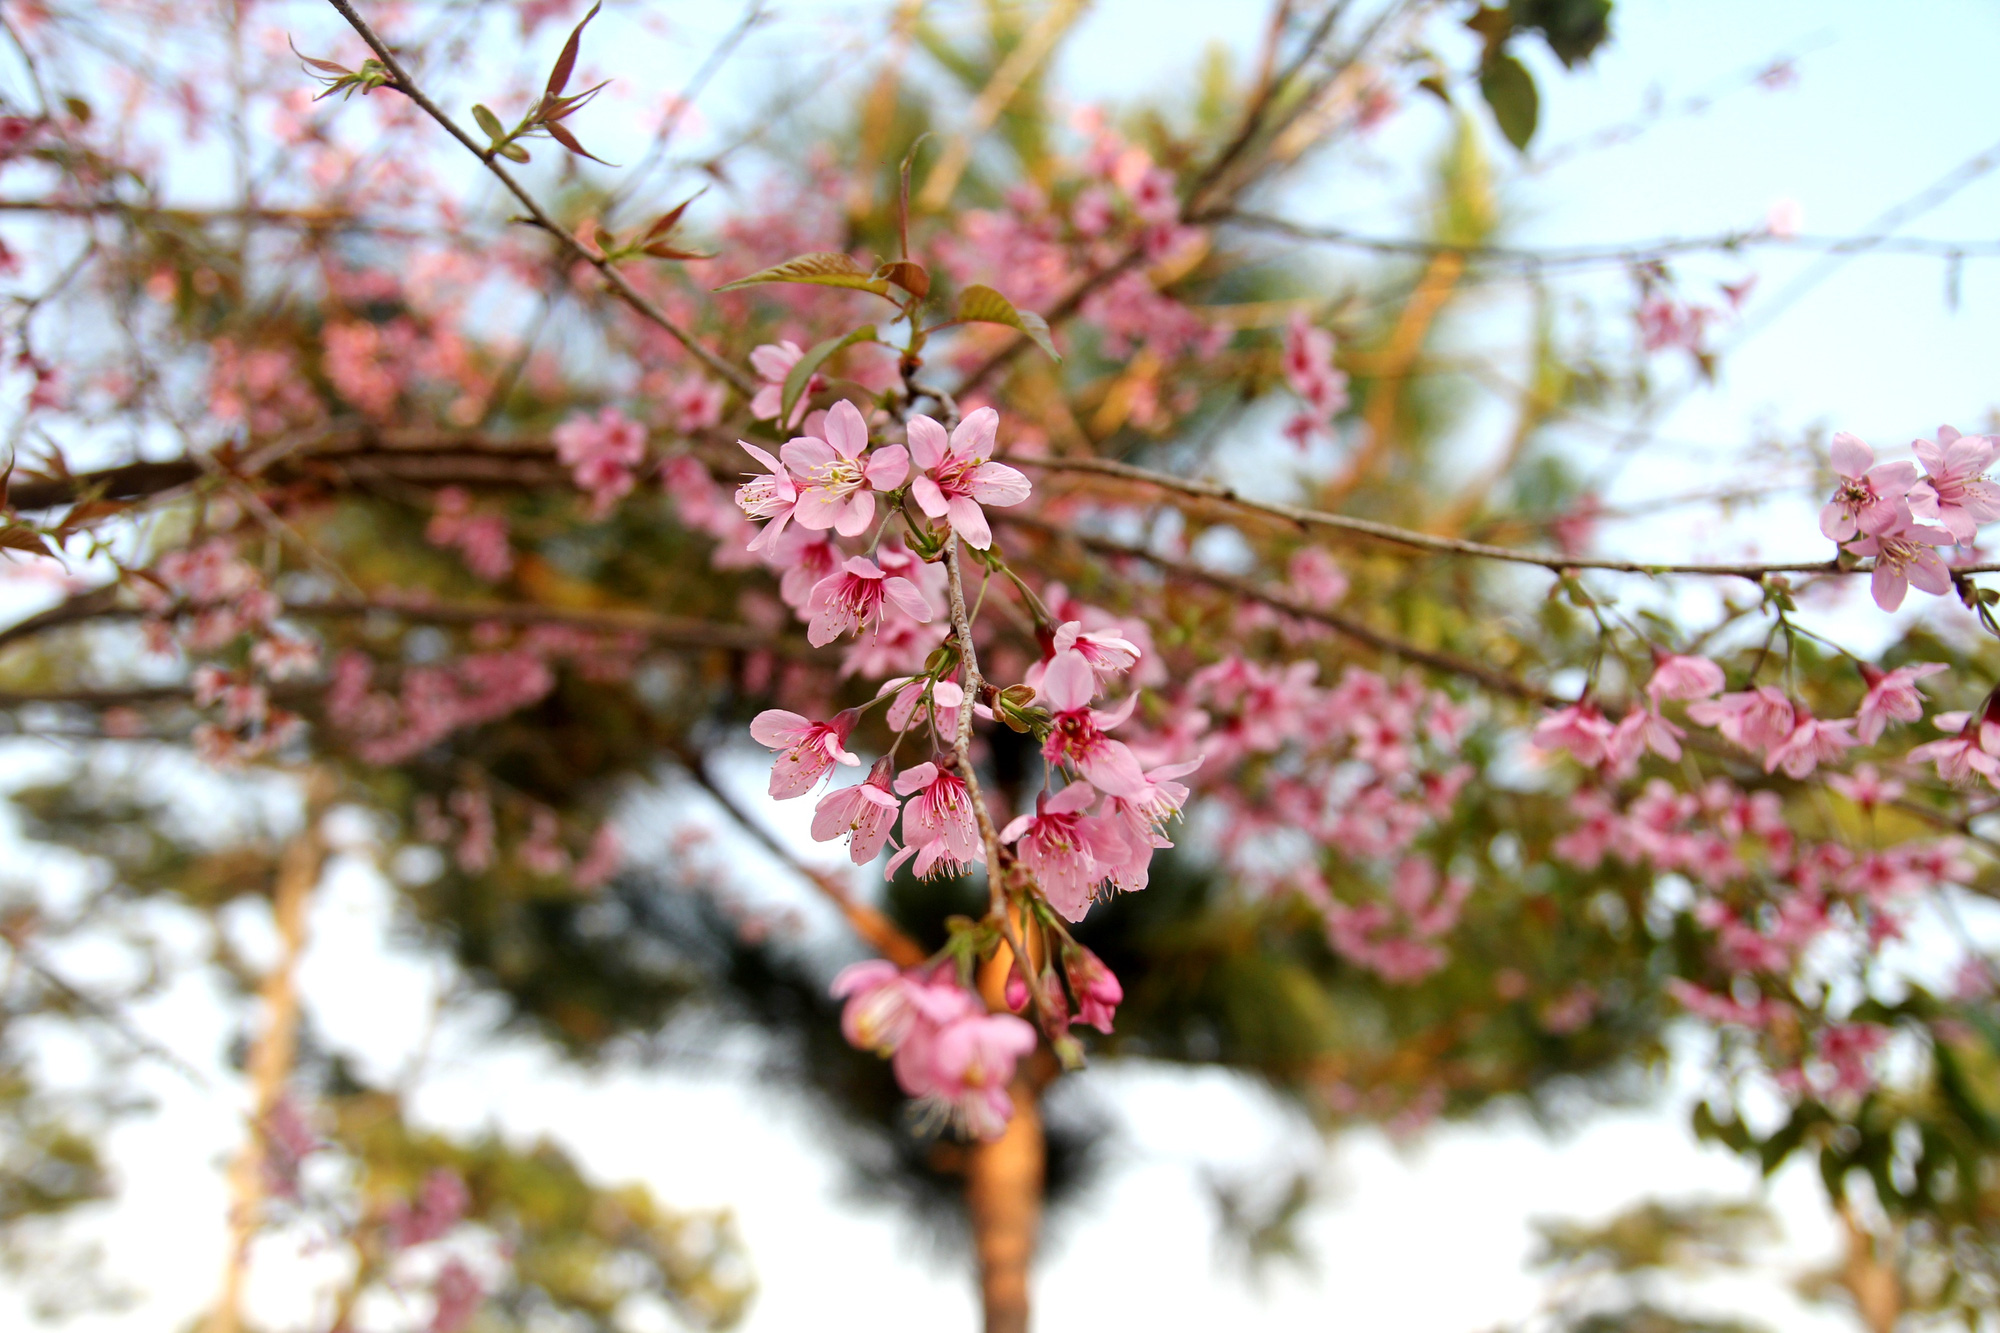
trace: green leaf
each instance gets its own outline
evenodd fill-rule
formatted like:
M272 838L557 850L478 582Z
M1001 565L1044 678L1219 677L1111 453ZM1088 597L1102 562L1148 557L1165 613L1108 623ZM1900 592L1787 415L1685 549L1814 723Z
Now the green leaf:
M1011 327L1026 335L1053 360L1061 360L1053 345L1046 321L1038 314L1020 311L1003 295L991 287L976 284L966 288L960 295L957 317L959 322L985 322Z
M1496 122L1504 135L1517 150L1525 151L1536 130L1539 112L1538 93L1532 75L1513 55L1500 53L1485 63L1480 76L1481 91L1493 112Z
M888 297L888 283L873 276L871 271L843 253L814 252L798 256L770 268L720 286L715 291L724 292L764 283L791 283L828 286L861 290Z
M1587 60L1609 37L1613 0L1509 0L1508 9L1512 27L1539 32L1550 49L1568 69Z
M822 341L805 352L787 375L783 385L781 410L778 418L779 422L788 422L794 408L813 376L829 357L840 350L857 343L876 340L877 334L874 324L864 325L845 335Z
M496 150L499 155L507 158L512 161L525 163L530 160L529 151L522 145L518 143L510 143L500 147Z
M493 144L498 145L507 137L502 123L494 112L482 104L474 104L471 110L474 120Z

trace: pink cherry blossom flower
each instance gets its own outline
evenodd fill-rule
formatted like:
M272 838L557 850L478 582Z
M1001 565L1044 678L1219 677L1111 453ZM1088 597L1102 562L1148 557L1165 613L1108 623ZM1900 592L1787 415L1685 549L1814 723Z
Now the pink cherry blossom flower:
M1875 535L1898 526L1904 517L1903 500L1916 482L1916 465L1906 461L1874 465L1872 449L1858 437L1842 431L1833 437L1829 460L1840 479L1834 494L1822 510L1819 527L1829 539L1844 543L1858 535Z
M1130 798L1144 794L1148 784L1137 759L1126 745L1104 734L1128 719L1138 700L1133 694L1107 713L1089 708L1096 692L1096 675L1083 653L1073 650L1057 654L1042 674L1038 701L1050 710L1054 726L1044 744L1044 756L1052 763L1068 763L1094 786L1111 795Z
M1771 687L1763 686L1747 691L1725 694L1719 700L1697 702L1688 708L1688 717L1698 724L1719 730L1726 739L1747 749L1761 750L1784 741L1794 731L1794 709L1789 699Z
M1864 537L1850 548L1857 554L1876 557L1871 582L1871 592L1880 609L1892 612L1900 607L1911 585L1934 595L1943 595L1951 589L1950 573L1934 547L1952 544L1951 534L1943 528L1920 525L1909 521L1906 510L1902 524L1890 530Z
M1114 796L1111 805L1113 814L1124 824L1130 840L1152 848L1173 847L1161 831L1165 824L1178 817L1190 795L1190 788L1174 779L1188 775L1200 767L1204 759L1198 757L1193 760L1156 767L1145 771L1145 786L1134 796Z
M1623 717L1614 729L1606 750L1607 757L1620 769L1634 767L1639 756L1648 750L1671 762L1679 760L1682 753L1680 742L1685 732L1653 710L1635 707Z
M1836 773L1827 776L1828 785L1854 803L1867 809L1899 799L1907 789L1901 781L1883 777L1874 765L1865 763L1857 766L1851 775Z
M1706 657L1675 655L1657 655L1655 670L1646 687L1646 693L1657 703L1664 700L1692 700L1708 698L1717 694L1725 687L1725 677L1721 667Z
M1143 656L1142 648L1131 641L1108 631L1086 632L1079 621L1071 619L1057 628L1053 642L1053 650L1057 653L1073 650L1080 653L1090 664L1102 682L1132 668Z
M674 429L684 434L691 434L712 428L720 423L726 392L720 383L700 377L694 377L679 383L667 397L667 416Z
M1941 728L1958 727L1957 735L1921 745L1910 751L1908 758L1914 763L1932 762L1941 780L1957 785L1970 783L1976 774L2000 786L2000 733L2000 726L1966 714L1939 714L1933 721Z
M1794 709L1794 725L1792 731L1768 750L1765 761L1766 773L1783 770L1791 778L1804 779L1820 764L1837 761L1843 753L1857 743L1851 733L1854 723L1852 719L1830 721L1817 719L1801 705Z
M1078 1017L1084 1023L1106 1034L1112 1033L1116 1008L1124 1000L1122 987L1117 978L1093 951L1078 945L1072 945L1064 949L1064 967L1078 1003Z
M1348 406L1347 375L1334 366L1335 343L1332 334L1313 325L1303 311L1295 311L1287 326L1282 367L1288 386L1302 401L1304 408L1285 428L1286 435L1302 447L1316 434L1327 429L1335 417Z
M1943 663L1920 663L1899 667L1885 673L1863 662L1860 670L1869 687L1855 717L1857 739L1862 743L1871 745L1879 739L1890 720L1913 722L1921 719L1923 695L1916 685L1917 680L1949 669Z
M892 964L880 959L872 959L848 966L836 976L829 991L834 998L846 999L841 1022L843 1034L851 1046L885 1056L894 1054L918 1022L920 1013L914 1001L912 980Z
M1531 738L1534 745L1545 752L1566 751L1585 767L1596 767L1610 757L1614 730L1595 704L1584 701L1553 711L1536 725Z
M645 457L646 429L614 407L602 408L595 418L580 414L567 420L552 433L559 461L571 468L574 482L591 495L593 516L602 517L621 498L632 490L636 481L635 470Z
M895 697L885 714L885 721L892 731L900 733L926 720L927 714L934 713L937 729L943 736L955 736L957 724L957 709L964 701L963 687L951 680L932 681L924 677L897 677L884 683L877 694L895 693ZM980 712L982 716L990 716L990 710Z
M876 763L863 783L831 791L816 806L811 832L815 841L828 841L843 837L848 838L850 858L855 865L867 865L878 854L888 837L901 804L891 792L889 759L885 756Z
M823 646L846 633L859 631L880 622L886 606L892 605L914 620L928 623L933 617L932 609L913 583L899 576L887 576L875 562L862 556L850 557L840 572L823 579L813 587L803 611L809 621L807 639L815 647Z
M858 767L860 759L845 748L845 742L859 718L858 710L848 709L826 722L817 722L786 710L766 710L751 721L750 734L761 744L779 752L769 783L769 795L783 800L804 794L826 775L834 763Z
M1918 440L1911 446L1925 466L1926 476L1909 492L1909 506L1912 518L1944 527L1958 543L1971 543L1979 527L2000 517L2000 489L1983 476L2000 454L2000 436L1964 436L1950 426L1940 427L1938 442Z
M947 436L943 426L926 415L912 416L908 424L909 456L919 470L910 492L924 513L932 518L948 517L951 528L977 550L989 548L992 534L981 505L1004 507L1020 504L1030 496L1030 482L1021 472L1007 465L989 461L995 444L999 414L987 406L973 411Z
M1000 1137L1013 1113L1009 1090L1019 1060L1034 1050L1037 1039L1033 1025L1011 1014L988 1014L963 1018L944 1027L936 1037L930 1063L936 1081L926 1099L948 1112L951 1120L976 1137L988 1140Z
M775 344L764 344L753 349L749 357L753 367L764 382L752 398L750 408L753 416L761 421L776 418L782 409L783 385L790 372L803 356L803 350L794 342L785 340ZM785 427L795 428L807 409L813 394L825 386L823 377L815 373L801 394Z
M905 846L890 862L884 874L891 879L904 862L915 856L915 872L922 878L935 873L956 875L974 862L984 862L985 854L966 783L957 773L928 761L898 775L893 786L896 792L913 798L904 808L902 824Z
M794 526L785 530L780 537L764 546L761 558L767 566L780 572L780 597L789 607L803 611L815 584L840 571L845 557L829 531L816 532L801 526Z
M758 446L739 440L739 445L768 470L766 476L755 476L738 488L735 499L738 506L749 518L773 520L749 543L749 551L760 551L771 547L779 538L794 515L799 494L795 480L780 461Z
M868 454L868 427L853 404L843 399L828 411L824 426L825 438L807 435L791 440L781 449L781 458L797 484L798 494L793 513L800 526L816 530L832 528L843 536L856 536L867 530L875 513L874 490L891 490L900 485L908 473L908 452L901 446L888 446Z
M469 1324L484 1303L486 1294L482 1282L460 1258L453 1256L445 1262L433 1281L434 1307L428 1333L458 1333Z
M1037 797L1035 813L1018 816L1000 832L1001 842L1016 845L1019 861L1036 876L1045 898L1067 921L1081 921L1106 873L1096 853L1104 835L1082 817L1096 801L1099 793L1086 783L1073 783L1052 797L1045 788ZM1120 839L1117 845L1106 848L1113 860L1125 851Z

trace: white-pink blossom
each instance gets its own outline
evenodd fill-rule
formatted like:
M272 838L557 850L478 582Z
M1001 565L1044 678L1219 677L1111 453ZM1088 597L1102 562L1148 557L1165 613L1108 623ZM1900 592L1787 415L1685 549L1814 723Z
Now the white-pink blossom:
M798 490L792 516L803 527L815 530L833 529L843 536L856 536L867 530L875 514L875 490L889 491L902 484L908 472L909 458L903 446L889 446L869 452L867 425L854 405L844 399L827 412L824 425L825 437L801 436L786 443L779 453Z
M902 823L904 847L890 862L884 874L890 878L911 856L915 858L915 873L925 878L933 874L958 874L974 862L984 862L985 854L966 782L953 771L928 761L897 775L894 791L913 798L904 807Z
M1104 734L1123 723L1135 708L1138 695L1131 695L1108 712L1090 709L1097 687L1095 672L1083 654L1074 650L1057 654L1043 671L1038 699L1052 714L1053 728L1044 743L1044 756L1052 763L1069 764L1094 786L1113 796L1135 797L1147 790L1146 779L1137 759L1126 745Z
M849 558L840 571L816 583L809 595L804 610L809 622L807 638L814 647L823 646L846 633L857 632L880 621L886 606L892 605L917 622L929 622L933 617L932 609L915 585L904 577L886 575L875 562L861 555Z
M1844 543L1859 535L1876 535L1900 526L1907 518L1905 499L1917 481L1915 463L1904 461L1875 465L1872 449L1856 435L1843 432L1834 435L1829 458L1840 481L1820 515L1820 529L1829 539Z
M998 413L988 406L969 413L948 436L942 425L924 414L911 417L908 424L909 457L919 471L909 491L923 512L931 518L947 518L953 530L976 549L988 549L992 534L981 505L1006 507L1022 503L1030 496L1030 482L1021 472L1007 465L989 461L997 439Z
M1949 426L1943 426L1936 441L1916 440L1911 447L1926 468L1926 476L1909 491L1909 507L1912 518L1943 527L1957 543L1970 543L1981 525L2000 517L2000 487L1986 479L1984 474L2000 454L2000 436L1966 436Z
M891 791L889 759L885 756L875 764L864 782L827 793L816 806L811 832L815 841L829 841L843 837L848 840L850 858L855 865L864 865L873 860L887 840L901 804Z
M858 710L848 709L826 722L815 721L789 711L773 709L758 714L749 727L754 740L778 752L769 783L769 795L782 800L804 794L826 775L834 763L858 767L860 760L844 746L858 719Z
M1923 713L1923 696L1916 683L1920 679L1947 670L1947 665L1939 663L1915 663L1883 672L1863 662L1859 667L1868 687L1855 718L1857 739L1864 744L1873 744L1879 739L1890 720L1909 722L1920 720Z

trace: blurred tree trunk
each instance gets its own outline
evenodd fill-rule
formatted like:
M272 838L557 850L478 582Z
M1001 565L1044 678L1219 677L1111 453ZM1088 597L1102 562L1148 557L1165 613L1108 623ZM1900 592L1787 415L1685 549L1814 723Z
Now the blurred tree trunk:
M266 1137L295 1061L299 1012L294 970L305 946L308 902L321 873L325 850L317 829L319 814L329 794L330 782L317 772L309 778L303 829L286 845L280 860L273 895L273 912L280 944L280 956L259 987L266 1022L249 1051L247 1069L252 1087L252 1110L245 1141L230 1170L230 1238L220 1294L207 1323L208 1333L235 1333L240 1328L242 1291L251 1245L261 1225L266 1185Z
M974 1239L986 1333L1025 1333L1029 1325L1029 1280L1041 1217L1045 1160L1045 1145L1036 1088L1024 1076L1011 1087L1015 1113L1000 1139L972 1146L967 1163L967 1202Z

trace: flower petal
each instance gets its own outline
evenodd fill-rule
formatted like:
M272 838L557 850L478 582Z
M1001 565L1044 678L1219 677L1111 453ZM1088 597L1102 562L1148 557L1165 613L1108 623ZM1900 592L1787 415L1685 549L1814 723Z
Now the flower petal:
M941 490L930 476L919 474L911 484L911 494L922 511L931 518L943 517L949 512L949 506Z
M925 470L933 469L941 463L949 448L949 439L942 425L927 415L917 414L911 417L906 428L910 455L918 468Z
M992 534L982 508L976 501L962 495L951 497L947 505L951 527L975 549L984 551L991 546Z
M999 418L997 411L991 407L982 407L967 415L951 434L951 451L958 456L982 462L989 458L994 448Z
M1839 432L1833 436L1830 451L1830 461L1836 473L1847 478L1859 478L1873 465L1874 456L1871 448L1857 436L1847 432Z
M868 427L853 402L843 399L828 410L826 426L828 443L844 458L851 459L858 458L867 445Z
M879 491L892 490L901 485L908 475L909 467L909 453L903 445L888 445L874 450L864 471L864 476L869 486Z
M813 436L799 436L782 445L780 453L787 467L794 473L803 478L811 476L815 469L837 461L839 457L831 446L825 441Z
M1097 684L1095 673L1081 653L1072 650L1055 655L1042 674L1039 701L1056 713L1070 712L1087 706L1095 695Z
M987 462L974 469L968 478L968 489L971 495L982 503L1002 507L1016 505L1029 498L1032 488L1028 478L1018 470L1006 464Z
M813 724L811 720L799 714L785 710L771 709L759 713L750 723L750 733L755 740L769 748L779 750L791 748Z

